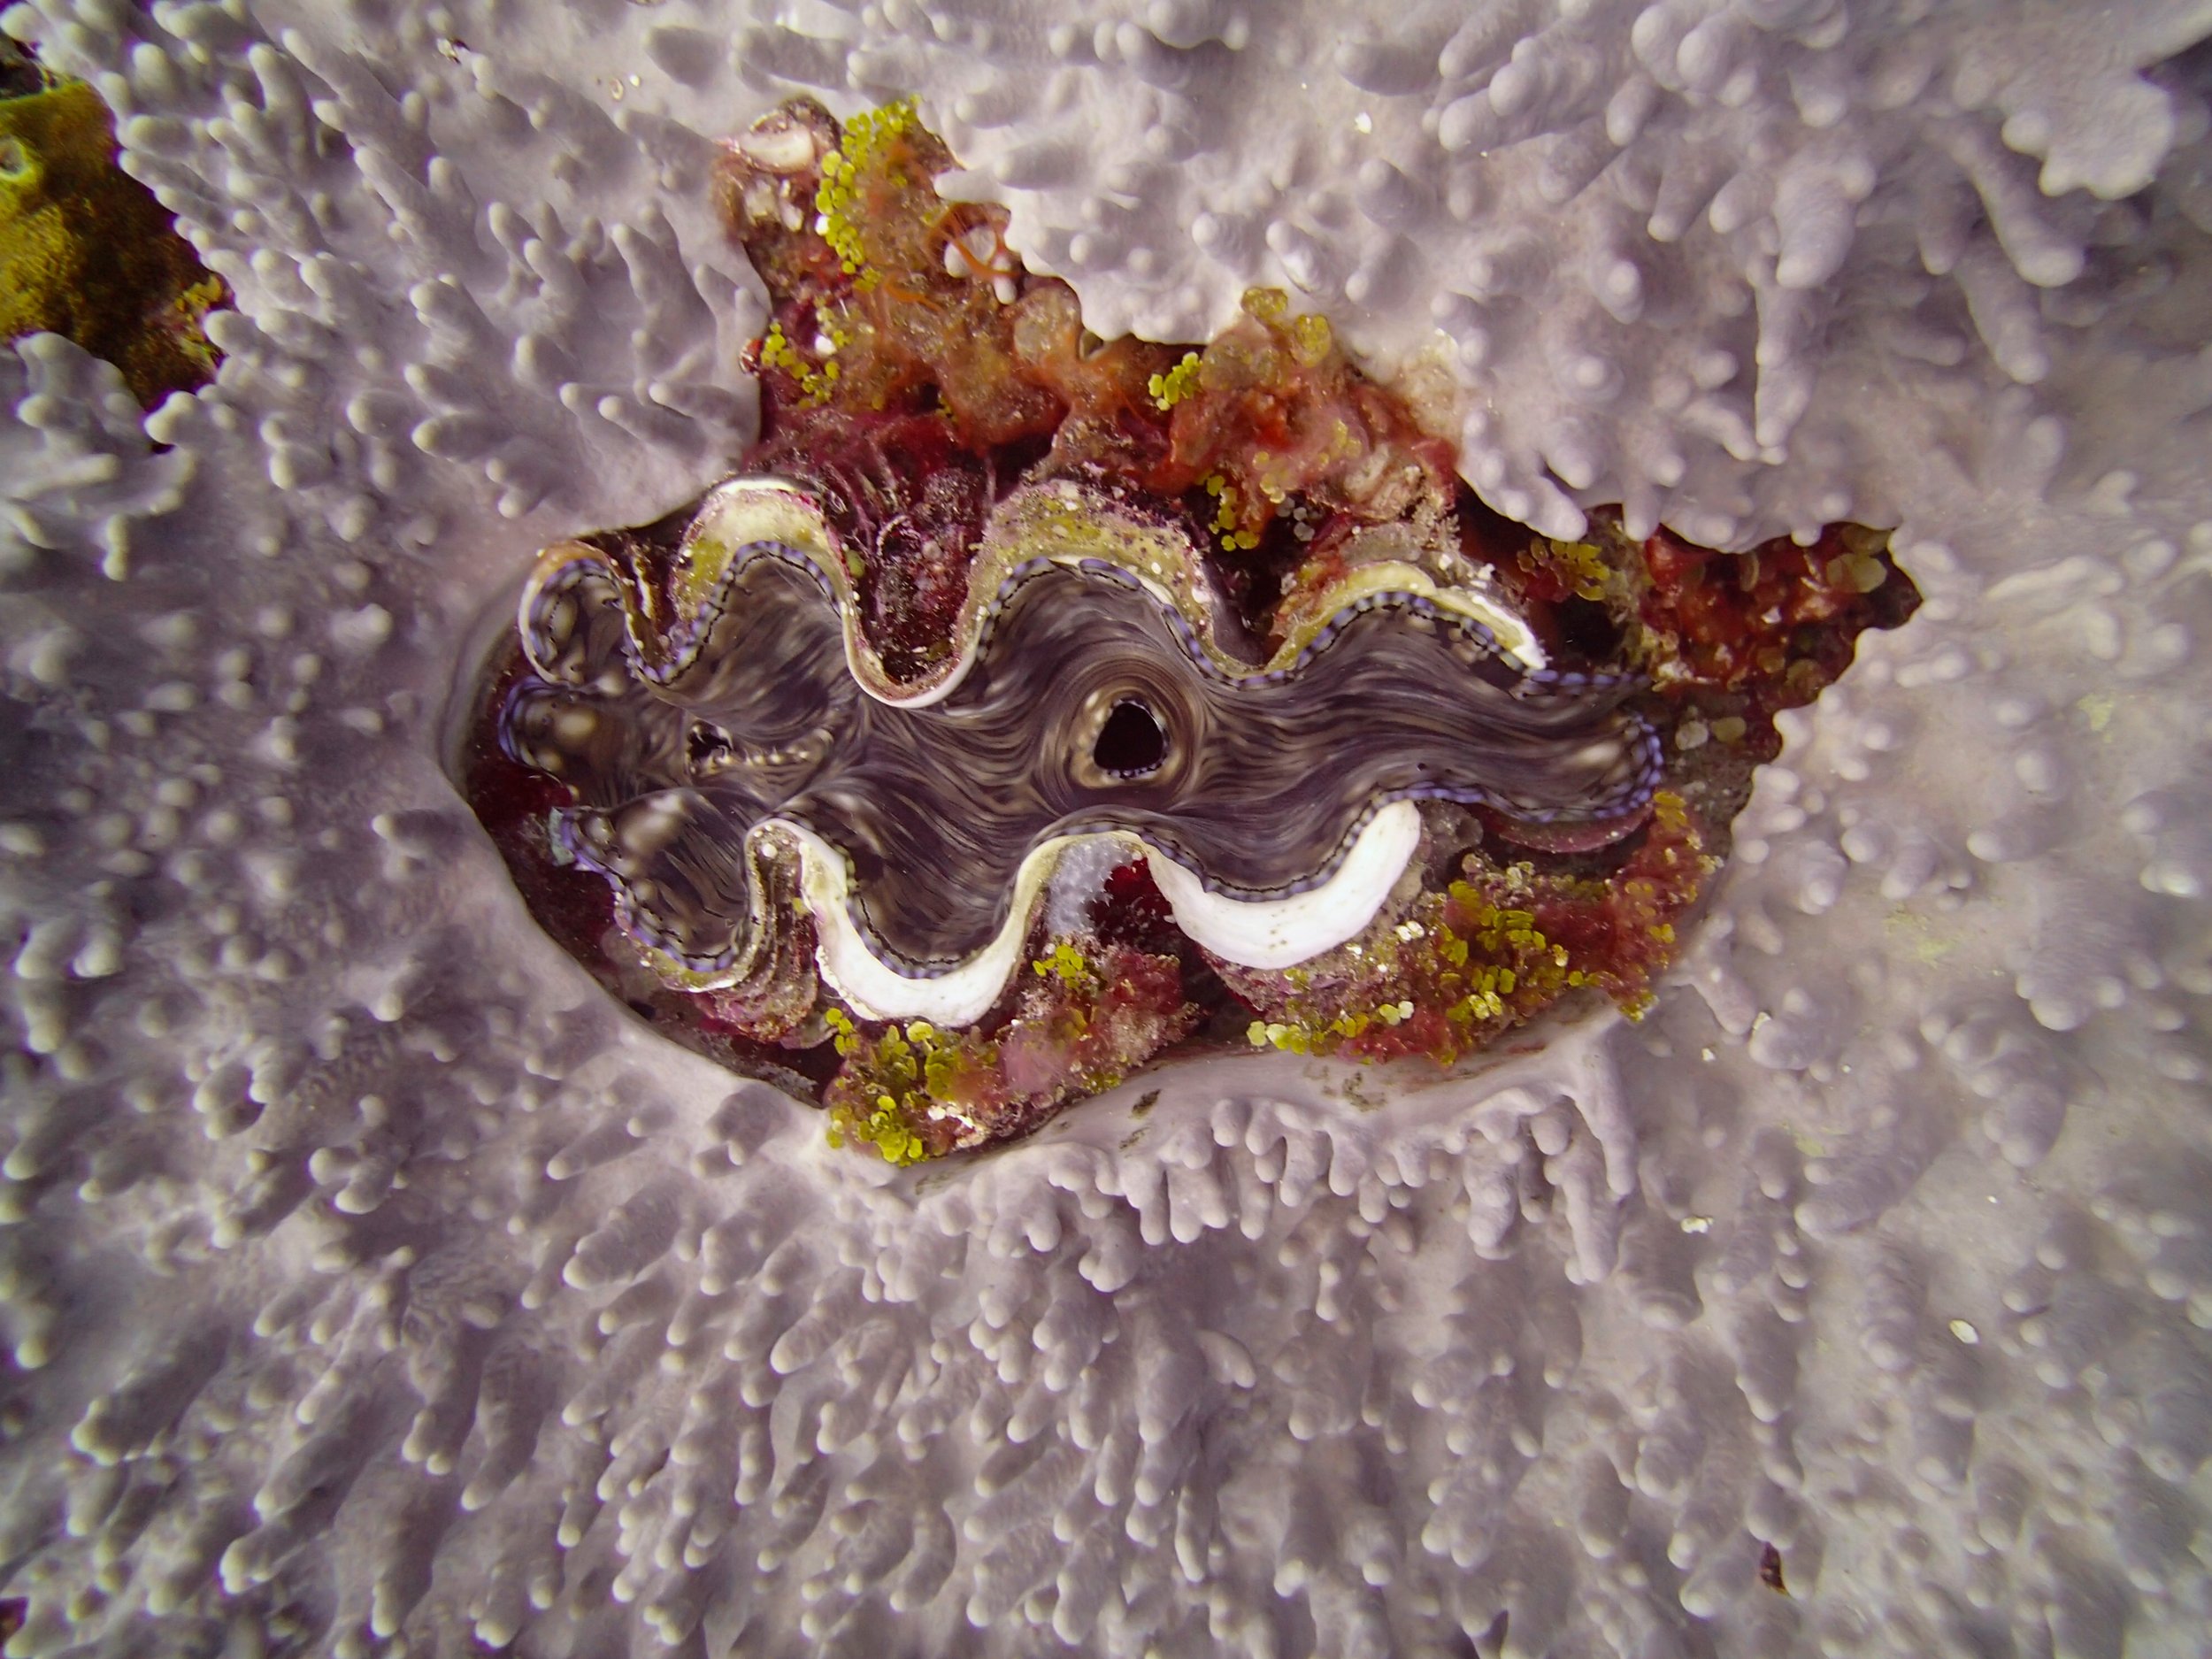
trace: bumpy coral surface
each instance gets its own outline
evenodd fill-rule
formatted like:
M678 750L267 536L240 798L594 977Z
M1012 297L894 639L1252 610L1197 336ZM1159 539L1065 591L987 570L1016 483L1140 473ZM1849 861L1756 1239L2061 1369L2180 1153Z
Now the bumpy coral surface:
M116 372L50 334L0 352L0 898L13 948L4 992L0 1542L16 1652L1494 1655L2185 1655L2212 1616L2202 1531L2212 1441L2207 726L2206 211L2201 5L1862 7L1718 3L1394 9L1386 40L1320 6L1110 0L1083 13L942 5L326 8L44 0L4 17L115 109L123 155L234 294L214 384L144 417ZM741 359L771 319L712 210L716 146L800 83L847 114L912 91L1027 257L1068 272L1094 328L1202 337L1248 285L1300 279L1341 337L1402 351L1456 418L1476 490L1563 541L1614 500L1624 531L1740 545L1845 518L1885 524L1925 602L1809 708L1782 713L1714 901L1643 1019L1531 1033L1474 1074L1428 1084L1282 1050L1159 1075L989 1158L909 1171L831 1154L786 1101L674 1048L618 1008L535 928L442 769L515 572L535 548L694 500L757 435ZM1528 930L1540 911L1479 892L1448 925Z

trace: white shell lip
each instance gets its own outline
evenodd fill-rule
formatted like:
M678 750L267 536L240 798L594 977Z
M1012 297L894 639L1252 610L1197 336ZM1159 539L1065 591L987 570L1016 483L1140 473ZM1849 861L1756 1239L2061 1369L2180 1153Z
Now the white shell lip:
M732 147L747 160L772 172L795 175L815 165L822 157L817 133L795 120L780 128L755 128L730 141Z
M1191 871L1156 849L1147 848L1149 869L1182 931L1201 947L1234 964L1262 970L1286 968L1315 957L1354 938L1371 922L1416 853L1421 834L1420 810L1409 799L1386 803L1371 816L1325 882L1302 892L1277 898L1242 900L1209 891Z
M807 827L787 819L771 819L771 823L798 843L802 867L801 891L818 929L817 965L825 982L862 1018L872 1020L926 1020L949 1027L970 1025L987 1013L1020 964L1035 897L1057 856L1057 843L1048 843L1027 855L1016 876L1015 901L997 933L985 948L949 972L930 977L906 973L878 956L857 928L850 910L851 869L846 855Z
M769 821L799 845L803 893L818 929L817 965L825 981L861 1017L872 1020L926 1020L949 1027L972 1025L990 1010L1021 965L1034 910L1046 881L1064 851L1082 841L1118 841L1145 858L1181 930L1204 949L1234 964L1265 970L1295 965L1347 941L1368 926L1403 873L1417 848L1422 826L1417 805L1404 800L1387 803L1370 817L1326 880L1303 893L1250 901L1208 891L1192 872L1130 832L1110 831L1054 839L1031 850L1018 871L1007 918L987 946L946 973L926 977L905 973L874 953L852 918L850 864L842 853L807 827L782 818Z

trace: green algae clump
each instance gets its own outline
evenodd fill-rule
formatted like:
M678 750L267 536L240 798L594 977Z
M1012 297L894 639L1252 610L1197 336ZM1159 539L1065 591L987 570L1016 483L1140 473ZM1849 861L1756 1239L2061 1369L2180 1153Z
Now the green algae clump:
M832 1144L866 1143L894 1164L908 1165L963 1148L1029 1133L1066 1103L1108 1089L1194 1028L1201 1010L1186 1002L1177 960L1088 937L1057 941L1048 955L1033 962L1008 1018L960 1031L941 1031L923 1020L860 1026L838 1009L826 1013L842 1065L824 1093Z
M34 333L54 332L115 365L142 405L151 409L173 392L193 390L211 378L218 357L201 327L206 311L228 298L224 284L201 265L150 190L118 167L111 114L89 85L70 83L0 102L0 335L12 340Z

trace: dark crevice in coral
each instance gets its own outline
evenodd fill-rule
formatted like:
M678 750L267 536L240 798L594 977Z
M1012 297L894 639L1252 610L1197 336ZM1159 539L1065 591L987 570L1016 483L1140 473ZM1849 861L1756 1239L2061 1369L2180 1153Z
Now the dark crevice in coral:
M51 79L37 60L33 48L0 34L0 99L9 99L27 96L45 89Z

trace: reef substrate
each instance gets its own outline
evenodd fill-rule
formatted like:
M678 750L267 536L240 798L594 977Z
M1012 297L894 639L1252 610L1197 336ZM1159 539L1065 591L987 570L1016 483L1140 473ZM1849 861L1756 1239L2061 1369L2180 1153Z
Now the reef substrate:
M997 207L939 198L951 157L902 104L838 125L800 100L729 143L718 188L729 225L772 296L772 321L754 349L764 425L743 479L662 523L549 549L523 601L521 634L487 670L465 786L534 915L607 988L675 1040L822 1102L833 1135L902 1164L1018 1136L1167 1054L1209 1047L1455 1063L1550 1010L1608 1001L1637 1014L1722 858L1755 767L1779 750L1775 719L1837 679L1863 628L1895 626L1919 602L1879 533L1849 526L1724 555L1598 513L1585 541L1548 539L1484 509L1409 403L1348 361L1323 320L1256 290L1237 323L1201 349L1090 335L1066 285L1022 270ZM1362 854L1392 826L1403 842L1390 860Z

